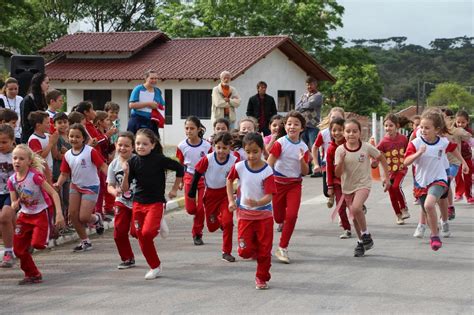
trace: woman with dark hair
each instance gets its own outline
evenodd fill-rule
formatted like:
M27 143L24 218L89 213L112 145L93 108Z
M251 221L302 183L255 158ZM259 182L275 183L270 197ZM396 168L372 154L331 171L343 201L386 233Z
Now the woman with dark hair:
M34 126L31 126L27 118L30 113L34 111L40 110L45 111L47 107L45 96L49 88L49 79L45 73L37 73L33 76L30 87L29 93L23 100L20 106L21 112L21 119L22 134L21 139L22 143L26 143L33 132Z

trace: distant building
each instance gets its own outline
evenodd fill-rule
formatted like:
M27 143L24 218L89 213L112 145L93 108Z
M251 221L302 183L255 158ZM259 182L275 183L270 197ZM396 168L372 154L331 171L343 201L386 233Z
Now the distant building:
M220 73L224 70L230 71L233 76L231 84L237 88L242 99L241 105L237 111L238 118L245 115L248 99L256 93L256 83L261 80L268 82L268 94L274 96L278 103L279 112L284 112L293 109L300 95L305 92L305 79L309 74L319 80L336 81L333 77L308 54L290 38L286 36L268 36L246 37L171 39L165 34L159 31L100 33L79 33L64 36L40 50L41 53L52 57L45 67L53 88L65 90L69 110L81 100L92 100L96 109L103 108L105 102L111 100L121 105L120 118L125 129L129 114L128 101L132 89L138 84L143 83L144 72L150 69L157 70L159 77L158 87L162 91L166 105L166 125L162 138L165 144L176 144L184 138L183 126L185 118L192 114L201 118L208 131L207 136L213 131L210 125L211 105L211 90L218 83Z

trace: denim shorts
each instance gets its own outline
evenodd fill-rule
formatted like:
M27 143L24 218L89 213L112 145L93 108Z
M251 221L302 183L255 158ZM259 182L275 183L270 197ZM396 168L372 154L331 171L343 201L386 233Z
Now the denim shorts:
M80 195L81 199L82 200L86 200L96 202L98 198L98 194L94 193L83 193L79 191L72 187L70 187L70 189L69 193L72 194L76 194Z
M11 206L11 203L10 194L2 194L4 195L0 195L0 210L5 206Z
M452 178L456 177L457 174L459 170L460 166L461 165L450 164L449 168L447 169L447 173L448 177L452 177Z

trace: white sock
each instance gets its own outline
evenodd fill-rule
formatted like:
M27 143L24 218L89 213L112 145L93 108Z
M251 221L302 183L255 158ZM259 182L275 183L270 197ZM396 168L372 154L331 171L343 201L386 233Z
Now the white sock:
M12 247L8 248L5 247L4 250L6 252L13 252L13 248Z
M88 238L84 239L83 238L82 243L90 243L90 239Z
M369 234L368 228L367 230L363 231L362 230L362 235Z

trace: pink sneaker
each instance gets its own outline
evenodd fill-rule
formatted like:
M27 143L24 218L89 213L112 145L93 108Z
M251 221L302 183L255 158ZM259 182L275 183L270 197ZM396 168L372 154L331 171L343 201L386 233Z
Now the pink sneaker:
M457 195L454 197L454 201L457 202L464 200L463 199L462 195Z
M437 251L438 249L442 247L442 243L439 237L437 236L432 236L430 240L430 244L433 251Z
M13 267L14 259L13 253L9 251L6 251L4 254L0 267L5 268L9 268Z
M267 282L262 280L257 277L255 279L256 285L256 289L259 290L264 290L268 289L268 286Z
M474 204L474 197L471 197L467 198L467 203L470 204Z

